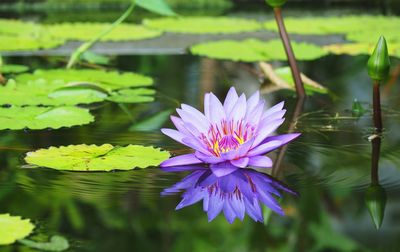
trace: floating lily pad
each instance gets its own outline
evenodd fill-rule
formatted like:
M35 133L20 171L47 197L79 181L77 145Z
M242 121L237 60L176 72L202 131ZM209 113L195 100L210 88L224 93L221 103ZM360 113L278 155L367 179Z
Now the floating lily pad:
M148 147L136 145L129 145L125 147L115 146L108 144L104 144L100 146L94 145L83 145L75 145L56 147L51 147L47 149L40 149L36 151L27 153L25 160L28 163L40 167L45 167L59 170L78 171L101 171L124 170L130 170L136 167L139 168L145 168L149 166L157 166L171 155L167 152L150 146Z
M398 27L400 27L400 18L398 17L370 16L366 15L364 16L348 16L326 17L317 17L295 18L285 18L285 24L288 32L300 34L318 34L322 35L333 34L343 34L358 33L359 31L381 33L387 30L398 31ZM275 20L270 20L264 24L267 29L277 31L278 29Z
M10 64L5 64L0 67L0 73L5 74L14 74L26 72L29 70L29 67L24 65Z
M16 77L15 81L11 80L4 86L0 86L0 104L23 105L50 105L54 106L67 105L86 104L108 100L116 102L129 102L131 103L152 101L152 97L154 90L142 87L152 85L153 80L149 77L133 73L128 73L108 72L97 70L63 70L38 70L33 73L20 74ZM130 88L141 87L136 89Z
M369 55L372 53L376 45L376 43L364 43L360 42L362 43L353 43L339 44L335 44L324 46L324 49L329 52L335 54L339 54L358 55L362 54ZM393 43L388 46L389 55L400 58L400 43Z
M151 28L167 32L184 33L202 34L207 33L238 33L243 32L256 31L262 29L262 26L258 22L254 20L238 18L220 17L177 17L175 18L169 18L147 19L143 21L143 24Z
M50 36L61 39L66 40L79 40L84 41L91 40L110 26L112 24L102 23L63 23L61 24L56 24L48 25L46 28ZM102 41L120 41L139 40L152 38L160 36L162 32L155 30L149 29L141 25L127 24L120 24L113 30L102 39Z
M36 36L15 36L1 35L0 33L0 51L12 51L29 50L33 50L53 48L63 44L65 41L61 39L57 39L49 36L43 35L35 37Z
M194 46L190 49L193 54L218 59L249 62L280 60L286 60L286 55L281 40L262 41L253 39L248 39L243 41L224 40L213 42L202 43ZM320 47L312 44L292 42L292 45L297 59L302 60L310 60L320 58L328 53Z
M41 26L32 22L27 22L18 20L10 19L0 19L0 34L3 35L16 36L25 35L37 35L37 34L42 32L42 30Z
M0 214L0 245L6 245L14 243L17 240L22 239L26 237L33 231L34 227L34 226L30 221L29 219L22 219L21 217L15 216L11 216L8 214Z
M57 108L49 107L13 107L7 108L0 108L0 130L9 129L15 130L27 128L32 129L37 129L52 128L57 129L63 127L71 127L71 126L87 124L93 122L94 118L87 109L70 106L56 107Z

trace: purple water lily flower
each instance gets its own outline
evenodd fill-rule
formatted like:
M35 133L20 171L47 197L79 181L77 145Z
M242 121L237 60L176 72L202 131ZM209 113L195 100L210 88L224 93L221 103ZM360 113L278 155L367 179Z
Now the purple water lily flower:
M184 104L177 111L180 117L171 116L171 119L177 129L161 129L164 134L181 143L194 149L194 153L177 156L163 162L160 166L165 167L181 165L200 164L200 163L209 164L211 169L217 174L221 176L234 171L238 168L244 168L248 166L263 168L272 167L272 160L264 155L286 144L299 136L299 133L295 133L282 135L270 136L284 121L283 117L286 111L283 107L284 103L282 102L265 111L265 101L260 98L259 91L252 95L248 100L244 94L239 97L233 86L229 91L223 105L213 93L206 93L204 101L204 114L198 110L188 105ZM229 169L218 169L222 167L227 167L226 162L233 166Z
M194 168L189 166L176 168L175 167L167 168L163 168L169 171L175 171L180 169L189 170L194 170L191 174L187 176L181 181L171 187L164 190L161 194L165 196L178 193L178 192L185 191L182 195L182 201L177 205L176 210L180 209L203 200L203 210L208 214L208 221L211 221L222 211L230 224L237 218L243 220L246 212L254 221L263 222L263 212L260 203L265 205L278 214L284 215L283 211L275 197L282 197L278 189L294 194L298 194L288 188L280 182L270 176L251 169L237 169L233 172L227 175L218 177L210 169L204 168Z

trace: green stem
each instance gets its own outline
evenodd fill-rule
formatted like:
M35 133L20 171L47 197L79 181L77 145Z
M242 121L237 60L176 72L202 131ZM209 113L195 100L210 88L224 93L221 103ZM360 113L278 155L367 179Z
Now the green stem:
M79 59L82 54L89 49L96 43L112 31L120 24L131 14L134 9L135 5L135 1L132 1L130 5L126 11L109 27L102 32L96 37L89 41L84 43L72 53L66 68L68 69L72 68Z

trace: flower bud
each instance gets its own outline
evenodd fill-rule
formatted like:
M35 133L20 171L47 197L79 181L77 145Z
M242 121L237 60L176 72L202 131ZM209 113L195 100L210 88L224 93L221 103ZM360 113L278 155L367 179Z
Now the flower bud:
M385 38L381 36L375 48L373 53L369 59L367 64L368 72L369 76L374 80L379 81L383 80L388 76L390 68L390 60L388 52L387 44Z
M367 189L365 197L365 202L371 217L375 225L376 229L379 229L381 226L383 221L386 203L386 192L384 188L380 185L378 183L377 185L371 184L369 188Z
M274 8L276 7L280 7L286 3L288 1L286 0L266 0L266 3L272 7Z

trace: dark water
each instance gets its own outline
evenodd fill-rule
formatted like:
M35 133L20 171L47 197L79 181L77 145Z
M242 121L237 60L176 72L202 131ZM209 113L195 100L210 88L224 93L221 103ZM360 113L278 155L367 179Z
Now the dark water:
M124 172L94 173L59 172L46 169L30 169L25 167L23 159L26 152L51 146L75 144L96 144L109 143L117 145L138 144L160 146L177 154L189 151L155 130L142 132L128 130L132 125L157 112L175 108L182 102L201 108L204 92L212 91L222 99L231 85L248 95L259 89L260 81L240 64L212 60L186 55L164 56L116 56L113 63L118 70L135 71L155 77L156 101L148 104L127 105L128 114L116 104L107 103L92 107L97 121L90 125L58 130L20 131L0 131L0 211L30 218L37 226L35 234L61 234L71 242L70 251L398 251L400 247L400 146L399 76L393 78L393 83L382 87L382 98L385 130L380 155L379 169L380 183L386 191L387 201L384 218L381 229L376 230L364 202L365 193L371 182L371 161L372 145L368 138L373 132L371 113L372 86L365 69L367 56L328 56L315 61L299 63L304 73L326 86L332 91L332 95L316 95L307 99L302 113L295 124L291 122L296 102L291 93L286 90L263 95L269 105L285 100L288 111L285 124L279 129L279 133L286 133L291 123L296 132L303 132L302 137L289 145L278 171L280 179L301 195L297 197L285 194L281 203L286 213L284 217L273 213L267 225L253 222L248 216L243 222L237 220L230 226L222 215L209 224L199 204L177 211L173 211L180 199L179 195L168 197L160 197L160 191L182 179L185 174L169 173L162 172L158 167ZM9 57L7 62L24 63L36 68L49 68L63 65L56 58L32 57ZM356 97L367 111L359 118L352 116L351 107ZM6 247L0 247L0 251L31 251L20 244ZM269 155L274 161L277 157L279 150ZM400 61L393 58L392 66L399 65ZM172 126L168 121L163 126Z

